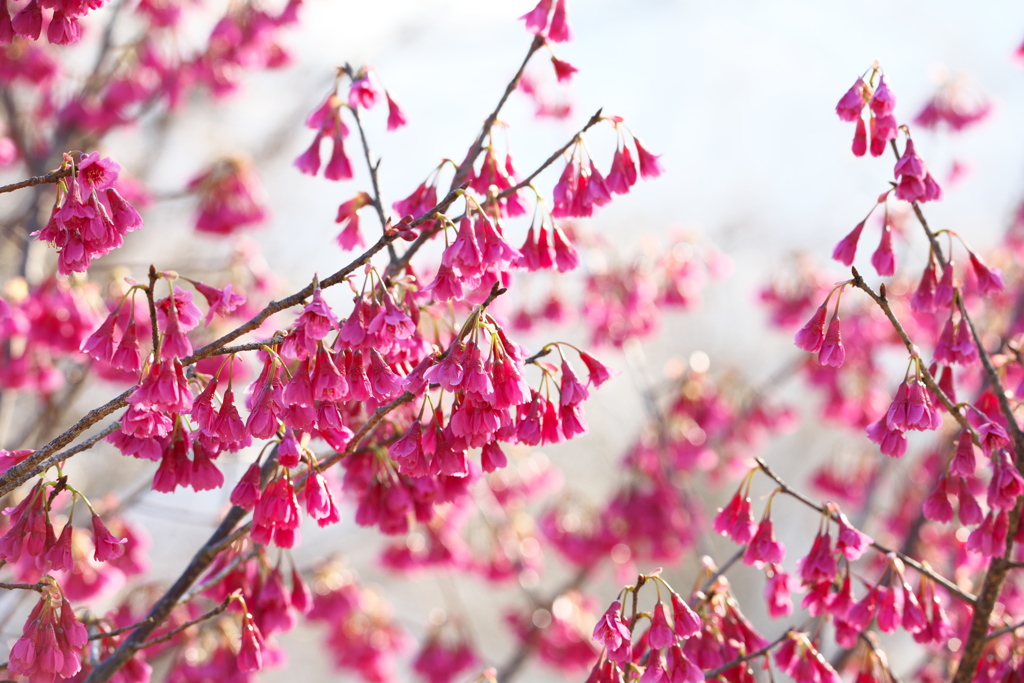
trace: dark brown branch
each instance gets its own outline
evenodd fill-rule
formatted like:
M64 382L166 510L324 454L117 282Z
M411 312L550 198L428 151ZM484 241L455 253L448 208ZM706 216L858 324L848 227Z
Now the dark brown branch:
M585 125L574 135L572 139L555 152L528 176L517 184L499 193L496 198L500 199L509 196L530 185L533 180L556 161L571 147L576 144L582 134L603 120L602 115L603 107L597 111Z
M952 594L968 604L974 604L977 598L965 591L948 579L926 567L916 560L897 550L891 549L872 540L871 547L884 554L891 554L899 558L907 565L941 585ZM755 458L758 467L777 484L781 492L799 501L822 514L828 514L834 521L838 522L838 515L815 503L805 496L791 487L760 458Z
M105 404L91 411L67 430L38 450L22 462L8 469L0 478L0 496L8 494L40 471L32 469L59 449L69 444L83 432L107 416L127 405L127 398L135 391L134 386ZM248 322L199 349L181 361L183 366L193 365L200 360L214 355L227 344L256 329L273 314L304 302L314 292L312 284L284 299L272 302ZM398 233L383 236L356 260L320 282L321 289L341 283L352 273L370 261L385 245L398 238ZM412 228L427 221L433 214L446 211L458 196L458 190L450 193L437 205L410 224Z
M86 683L102 683L110 679L140 648L145 647L149 636L158 626L164 622L190 587L207 569L219 554L219 550L215 550L223 539L231 535L237 525L247 513L243 508L234 505L225 515L220 524L207 541L196 553L174 583L154 605L146 617L134 631L105 659L97 664L86 679ZM268 458L261 469L261 486L269 479L277 467L276 451Z
M73 456L90 449L96 444L115 431L120 428L121 423L119 421L113 423L91 437L83 441L79 444L66 450L59 452L40 462L34 467L24 474L23 480L27 480L44 472L51 467L64 461Z
M275 336L267 339L234 346L226 347L221 348L210 354L211 356L235 354L248 351L257 351L267 346L275 346L284 342L284 337L280 335Z
M1024 504L1024 499L1019 499L1009 515L1006 545L1002 556L992 558L986 571L974 608L967 637L964 642L961 657L951 683L969 683L973 678L987 641L991 616L1009 571L1009 565ZM999 376L959 294L955 293L956 303L963 319L967 324L983 365L986 379L996 397L1014 445L1015 462L1018 469L1024 473L1024 434L1019 425ZM930 228L919 205L915 201L913 209L940 263L948 268L948 263L944 262L935 234Z
M456 172L451 185L452 190L462 184L468 177L477 158L484 148L484 142L490 134L491 129L497 121L499 115L510 95L518 86L527 65L532 57L545 43L545 38L541 35L536 35L526 55L516 73L508 83L504 92L495 108L486 119L477 138L471 147L465 159L459 167Z
M70 428L20 463L8 469L0 478L0 497L8 494L35 474L26 474L33 468L59 449L69 444L84 431L115 411L127 405L127 399L135 389L132 387L103 405L89 412Z
M61 179L73 175L73 168L69 167L53 171L43 175L31 177L21 181L6 185L0 187L0 193L5 193L42 184L55 183Z
M495 108L487 117L476 139L470 148L464 160L457 169L450 186L450 194L468 186L467 180L477 159L484 148L484 143L509 97L516 89L531 58L545 43L543 36L537 34L519 68L507 85ZM392 277L408 264L412 257L441 228L437 227L431 230L424 230L402 255L396 259L392 259L388 269L388 276Z
M194 556L180 576L151 609L143 623L124 640L110 656L97 665L86 679L86 683L103 683L111 678L136 651L146 646L147 638L154 629L163 622L188 592L193 583L205 572L224 548L251 528L251 522L239 529L235 528L247 514L247 510L234 505L225 516L216 530ZM344 450L320 462L322 469L356 452L365 438L384 418L388 412L412 400L413 395L406 391L402 396L376 410L354 435ZM484 309L505 291L496 283L485 301L478 306L470 318L480 315ZM272 456L263 464L260 484L264 486L277 467L276 457ZM461 339L455 339L445 354L450 353Z
M48 584L42 583L36 583L32 584L24 583L6 583L0 582L0 589L13 590L30 590L38 592L42 592L43 588Z
M853 285L865 292L873 299L889 320L894 330L903 342L911 356L919 358L918 350L901 324L889 305L887 298L875 292L863 279L857 270L853 268ZM919 367L921 377L927 387L939 400L949 413L960 425L965 430L971 433L975 444L981 446L977 433L967 419L940 387L924 362L920 362Z

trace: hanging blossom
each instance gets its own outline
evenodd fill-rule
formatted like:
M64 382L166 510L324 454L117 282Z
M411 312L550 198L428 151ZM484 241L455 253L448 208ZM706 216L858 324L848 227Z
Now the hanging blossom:
M353 167L345 147L345 141L350 132L341 115L343 109L368 111L376 106L383 92L388 106L387 130L393 131L407 124L406 116L393 96L381 87L373 68L367 66L351 74L345 69L339 69L336 86L320 106L308 115L305 122L307 128L315 131L314 139L308 148L293 163L303 174L316 176L321 170L321 147L324 140L329 139L332 144L331 154L323 170L325 179L339 181L352 179L354 175ZM343 99L339 92L342 82L347 76L350 80L348 96Z
M69 678L75 676L82 669L82 651L88 640L85 626L78 621L71 606L54 580L44 576L40 599L28 616L21 636L11 649L8 667L12 673L27 677L28 683L51 683L55 677Z
M141 228L143 223L139 214L121 195L115 186L121 167L108 158L101 158L96 152L83 155L77 165L70 155L66 155L61 169L72 169L76 174L62 179L57 184L58 193L49 220L43 229L33 234L40 240L52 243L58 250L58 269L60 273L85 272L94 259L122 246L125 234Z

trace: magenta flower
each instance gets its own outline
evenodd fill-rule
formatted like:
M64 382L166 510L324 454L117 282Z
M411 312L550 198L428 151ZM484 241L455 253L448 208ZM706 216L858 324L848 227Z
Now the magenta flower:
M392 131L397 129L407 124L407 120L405 115L397 103L388 92L385 92L388 105L388 109L387 130Z
M97 561L102 562L119 557L124 553L124 545L128 539L118 539L107 529L102 520L95 512L92 516L93 538L95 548L94 556Z
M860 221L851 232L838 243L834 249L832 256L833 259L842 263L847 266L851 266L854 260L859 239L866 222Z
M871 260L872 265L880 276L891 276L895 274L897 263L896 255L893 247L892 230L887 223L883 228L879 245L876 250L872 255Z
M821 349L825 339L825 320L827 313L827 302L820 305L812 317L797 333L795 339L795 345L799 348L811 353L817 353Z
M835 313L830 320L822 345L818 352L818 362L822 365L828 365L837 368L841 367L845 359L845 350L842 343L840 332L840 319L838 313Z
M841 120L851 122L861 120L864 107L866 103L865 96L868 90L862 78L858 78L854 84L843 96L837 104L835 109L837 114Z
M785 554L785 547L775 538L771 518L766 516L761 521L753 537L747 546L742 559L745 564L753 566L759 569L768 564L779 564L783 562Z

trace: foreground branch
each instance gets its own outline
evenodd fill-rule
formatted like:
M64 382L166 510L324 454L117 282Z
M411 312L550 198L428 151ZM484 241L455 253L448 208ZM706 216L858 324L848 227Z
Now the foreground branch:
M968 604L974 604L978 598L965 591L948 579L926 567L916 560L901 552L887 547L873 540L870 544L872 548L886 555L891 554L899 558L907 565L941 585L953 595ZM760 458L755 458L758 468L777 484L781 492L800 501L807 506L823 514L828 514L830 518L839 523L838 515L815 503L799 492L792 488Z

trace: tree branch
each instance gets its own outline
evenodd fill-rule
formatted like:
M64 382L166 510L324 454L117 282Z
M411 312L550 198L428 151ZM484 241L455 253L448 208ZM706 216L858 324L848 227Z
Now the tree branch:
M61 179L71 176L74 172L70 166L66 168L55 170L43 175L34 176L21 181L6 185L0 187L0 193L5 193L29 187L50 183L56 183Z
M899 558L907 565L941 585L952 594L968 604L974 604L977 598L965 591L948 579L929 569L916 560L897 550L891 549L872 540L870 544L872 548L884 554L891 554ZM828 514L830 518L837 522L839 521L838 515L815 503L799 492L792 488L760 458L755 458L758 467L777 484L781 492L794 498L811 508L823 514Z

